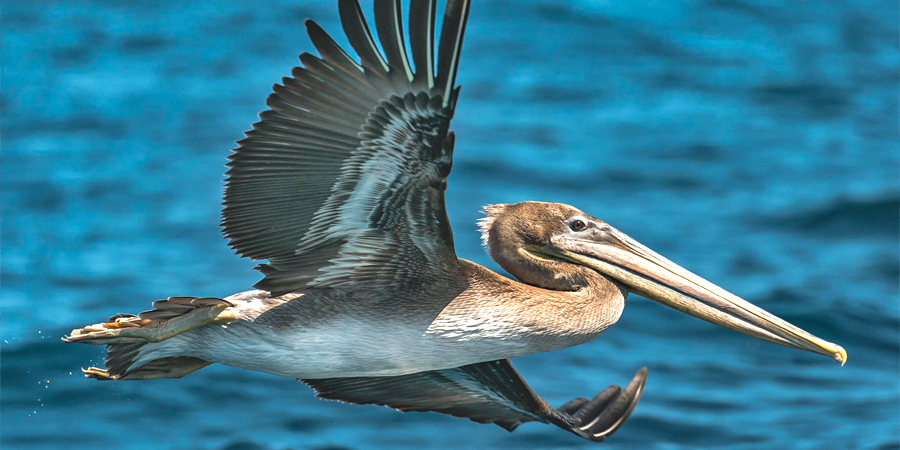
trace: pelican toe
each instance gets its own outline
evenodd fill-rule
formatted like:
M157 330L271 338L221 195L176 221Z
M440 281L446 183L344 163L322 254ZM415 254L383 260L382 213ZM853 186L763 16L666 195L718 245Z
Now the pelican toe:
M576 398L564 404L554 411L549 419L554 424L581 437L597 442L601 442L610 436L622 426L636 406L641 396L646 380L647 369L643 367L633 378L623 391L617 384L606 388L589 401L584 398Z

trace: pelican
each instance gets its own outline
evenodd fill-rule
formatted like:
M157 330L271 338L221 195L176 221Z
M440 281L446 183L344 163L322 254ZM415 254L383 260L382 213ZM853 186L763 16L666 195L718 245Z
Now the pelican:
M409 6L408 35L404 33L400 0L375 0L374 21L377 43L356 0L338 1L343 30L358 59L352 57L312 20L304 22L319 56L301 53L300 62L268 98L266 109L229 158L221 225L231 247L244 257L268 261L257 266L264 276L251 290L225 298L173 297L153 303L154 309L136 315L118 314L105 322L72 331L63 341L108 346L105 368L85 368L85 376L102 380L138 380L181 377L213 363L296 378L311 386L319 397L352 403L384 405L402 411L431 411L498 425L510 432L523 422L547 422L589 440L601 441L619 429L634 409L644 389L647 371L642 368L625 387L611 386L589 400L579 397L555 409L538 396L511 365L510 358L588 343L618 321L630 292L732 330L780 345L829 356L844 364L848 355L842 347L816 337L676 265L600 219L564 204L533 202L487 205L479 227L490 255L515 281L457 256L444 200L456 137L449 127L461 89L455 83L471 0L448 0L435 53L435 0L413 0Z

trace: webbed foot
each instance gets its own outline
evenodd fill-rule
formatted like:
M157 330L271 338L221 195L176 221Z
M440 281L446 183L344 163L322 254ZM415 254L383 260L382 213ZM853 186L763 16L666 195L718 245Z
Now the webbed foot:
M579 398L574 399L564 404L554 411L549 419L553 423L562 428L584 438L597 442L603 441L622 426L636 406L639 400L646 382L647 368L642 368L623 390L617 385L610 386L599 393L593 399Z
M157 342L170 338L193 328L210 324L224 324L235 320L231 302L216 298L171 297L152 303L155 309L143 312L138 315L120 314L110 317L107 322L92 325L72 331L70 335L61 339L70 344L74 342L95 345Z

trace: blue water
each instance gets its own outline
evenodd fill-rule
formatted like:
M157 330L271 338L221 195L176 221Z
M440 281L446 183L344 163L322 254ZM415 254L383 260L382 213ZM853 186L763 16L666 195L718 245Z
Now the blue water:
M845 368L827 358L756 341L632 296L618 325L592 343L563 351L520 358L514 362L537 392L555 404L625 381L642 366L650 368L647 389L630 422L602 447L613 449L898 449L900 414L900 263L898 159L898 3L885 1L674 0L662 2L477 0L471 14L459 78L463 87L454 125L458 138L447 201L459 255L498 270L480 247L475 224L482 204L528 200L567 202L601 218L678 263L823 338L842 344L850 354ZM61 344L61 335L115 313L147 310L150 301L172 295L224 296L247 289L259 278L250 261L231 255L217 228L224 158L263 108L272 83L287 75L299 52L312 50L300 22L308 16L339 35L335 1L302 4L251 1L201 2L5 1L2 34L2 320L2 448L230 449L585 448L597 446L544 424L526 424L514 433L436 414L401 414L381 407L344 405L315 399L309 389L292 380L214 365L180 380L107 383L82 378L79 368L102 363L102 348Z

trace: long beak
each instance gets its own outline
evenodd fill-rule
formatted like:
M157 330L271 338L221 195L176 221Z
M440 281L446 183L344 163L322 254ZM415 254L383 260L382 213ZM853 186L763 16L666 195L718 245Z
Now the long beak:
M628 286L630 291L642 296L704 320L747 335L785 346L830 356L843 365L847 359L847 352L840 346L823 340L726 291L677 265L610 226L588 241L573 235L560 236L555 251L563 258L598 271Z

